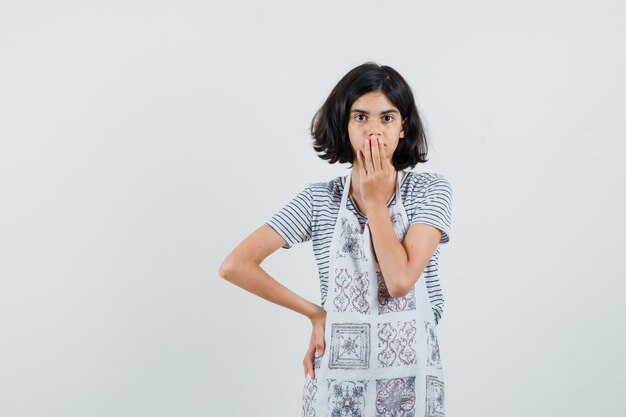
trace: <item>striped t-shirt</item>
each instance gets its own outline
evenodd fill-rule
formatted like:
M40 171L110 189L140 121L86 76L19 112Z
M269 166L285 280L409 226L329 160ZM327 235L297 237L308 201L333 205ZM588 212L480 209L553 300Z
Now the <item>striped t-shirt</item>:
M319 272L321 299L322 307L325 303L328 287L329 249L338 213L345 181L345 177L339 176L329 181L310 184L270 218L266 223L276 231L287 243L282 248L289 249L295 244L311 240ZM442 232L440 244L449 242L451 223L451 210L452 192L451 185L443 175L434 173L407 171L401 181L400 190L401 197L410 224L423 223L438 227ZM438 276L439 245L424 270L424 276L435 318L436 325L443 314L444 300ZM350 194L347 203L347 209L353 212L359 220L362 228L368 219L356 209ZM394 203L395 193L388 202L388 206Z

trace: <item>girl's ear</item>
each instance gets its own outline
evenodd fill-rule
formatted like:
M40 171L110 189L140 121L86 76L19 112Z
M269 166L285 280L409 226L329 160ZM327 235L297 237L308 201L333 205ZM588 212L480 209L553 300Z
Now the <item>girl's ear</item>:
M404 130L406 126L406 120L407 119L403 120L402 125L401 123L402 129L400 132L400 136L399 137L400 139L404 138L405 132L404 134Z

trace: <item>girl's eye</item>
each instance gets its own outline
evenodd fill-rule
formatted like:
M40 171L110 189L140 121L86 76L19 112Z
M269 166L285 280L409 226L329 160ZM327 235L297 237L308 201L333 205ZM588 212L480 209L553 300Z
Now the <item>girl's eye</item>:
M387 120L385 121L390 122L394 120L393 116L387 115L386 114L385 118L389 118L391 120Z
M365 117L364 115L360 114L359 114L355 116L355 119L359 121L361 121L364 119L359 119L359 117Z

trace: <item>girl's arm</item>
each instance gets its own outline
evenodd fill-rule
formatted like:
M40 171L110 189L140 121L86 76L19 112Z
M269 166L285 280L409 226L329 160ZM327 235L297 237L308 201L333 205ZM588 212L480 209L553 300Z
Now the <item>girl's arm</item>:
M378 210L368 209L368 215L371 211L369 224L375 253L389 293L393 297L405 296L419 278L433 255L440 241L441 231L433 226L425 224L414 224L410 226L402 242L398 240L392 226L386 206Z
M260 265L266 257L273 253L286 243L284 239L268 225L264 224L252 233L236 246L220 265L218 273L221 277L234 284L275 304L277 304L304 315L310 319L315 320L325 313L323 308L301 297L280 283L263 270Z
M304 315L311 320L312 330L309 346L303 360L304 373L314 378L314 357L316 350L320 357L324 351L324 333L326 317L326 313L323 308L299 296L281 284L264 271L260 266L263 260L286 243L282 237L265 223L236 246L221 264L218 272L220 276L238 286L271 302L285 307Z
M411 225L402 243L396 236L388 211L386 202L385 187L391 181L395 184L396 172L389 158L385 157L382 141L365 141L363 148L357 153L360 185L368 217L368 221L376 257L389 293L393 297L405 296L421 275L436 249L441 237L441 231L436 227L425 224L415 224Z

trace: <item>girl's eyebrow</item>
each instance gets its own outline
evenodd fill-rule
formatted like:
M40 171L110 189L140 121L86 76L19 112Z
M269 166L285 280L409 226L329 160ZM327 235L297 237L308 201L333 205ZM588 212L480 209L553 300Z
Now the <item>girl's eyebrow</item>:
M386 110L381 112L380 115L391 113L400 113L396 110L390 109L391 110ZM350 112L352 113L356 113L354 112L368 114L369 116L369 112L359 109L355 109Z

